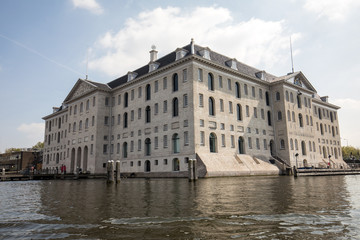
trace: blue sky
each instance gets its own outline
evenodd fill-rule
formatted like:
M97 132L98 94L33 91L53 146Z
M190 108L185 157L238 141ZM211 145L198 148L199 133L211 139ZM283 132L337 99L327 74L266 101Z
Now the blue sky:
M30 147L39 141L43 141L44 123L42 117L51 113L53 106L60 106L78 78L85 78L88 61L88 74L90 80L106 83L136 68L148 63L151 46L156 45L160 57L177 48L186 45L192 37L197 44L209 47L213 50L278 76L291 72L289 41L291 35L293 46L295 72L301 70L317 90L320 96L330 96L329 101L340 106L339 115L342 144L360 147L360 127L358 123L360 116L360 33L359 29L360 17L360 0L284 0L270 1L264 0L244 1L234 0L220 1L186 0L182 1L84 0L0 0L0 81L1 85L0 104L0 153L10 147Z

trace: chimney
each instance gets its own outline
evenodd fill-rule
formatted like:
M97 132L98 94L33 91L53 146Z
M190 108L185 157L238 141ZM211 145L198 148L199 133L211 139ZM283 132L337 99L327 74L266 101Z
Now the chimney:
M157 54L158 52L156 50L156 46L154 45L153 44L151 48L153 49L150 51L150 62L155 62L157 59Z
M191 46L191 54L195 54L194 41L193 37L191 40L191 44L190 42Z

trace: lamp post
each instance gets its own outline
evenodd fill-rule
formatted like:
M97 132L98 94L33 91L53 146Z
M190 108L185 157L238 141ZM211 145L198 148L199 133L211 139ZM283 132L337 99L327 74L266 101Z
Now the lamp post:
M298 153L295 154L296 160L296 168L298 168L298 163L297 159L299 155Z

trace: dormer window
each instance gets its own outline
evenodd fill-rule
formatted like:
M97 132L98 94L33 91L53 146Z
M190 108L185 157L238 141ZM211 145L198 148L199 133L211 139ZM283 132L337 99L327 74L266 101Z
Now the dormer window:
M134 79L135 79L138 74L135 72L128 72L128 81L127 79L128 82Z
M188 52L187 50L178 48L176 51L176 60L178 60L186 56L187 52Z
M160 64L156 62L151 62L149 65L149 72L151 72L155 70L159 67Z
M234 58L235 59L231 59L225 62L227 66L235 70L239 70L237 68L236 59Z
M200 55L204 58L210 60L210 53L209 49L205 48L205 49L199 51Z

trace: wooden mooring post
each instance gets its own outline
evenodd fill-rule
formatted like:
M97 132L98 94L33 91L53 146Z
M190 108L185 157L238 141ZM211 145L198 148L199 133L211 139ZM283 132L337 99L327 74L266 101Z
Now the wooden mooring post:
M190 182L192 181L196 181L198 179L197 170L197 160L195 159L189 159L188 164L188 178Z
M116 183L120 183L120 161L116 161Z
M5 173L5 168L3 168L2 171L2 175L1 180L4 181L6 180Z
M114 162L113 160L109 160L107 163L107 183L114 183Z

